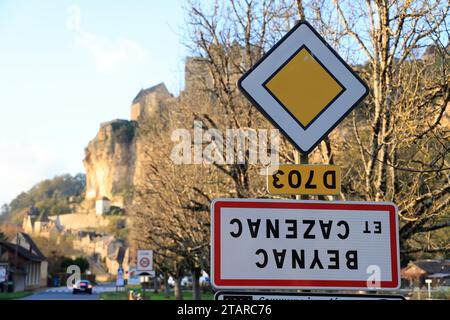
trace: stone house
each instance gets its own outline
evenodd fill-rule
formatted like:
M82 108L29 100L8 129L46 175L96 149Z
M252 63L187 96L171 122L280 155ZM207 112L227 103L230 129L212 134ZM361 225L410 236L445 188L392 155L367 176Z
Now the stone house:
M96 207L96 214L98 215L102 215L107 214L110 210L111 206L111 202L109 198L105 197L100 197L100 198L96 200L95 209Z
M105 260L105 264L109 273L115 276L118 270L120 266L123 268L125 273L129 272L128 271L129 253L129 249L124 246L118 246L114 251L113 253L108 256Z
M450 286L450 260L429 260L420 260L409 263L406 267L401 270L401 276L404 286L413 287L420 287L425 286L425 279L432 279L432 286Z
M97 261L102 261L107 272L112 275L116 275L119 266L122 266L126 272L128 270L129 250L123 243L111 235L101 235L94 232L79 231L73 243L74 244L74 248L96 258Z
M60 233L63 229L62 225L59 218L59 214L54 220L49 219L48 215L46 211L40 211L37 207L32 206L27 213L26 213L22 223L22 227L25 232L30 234L49 238L52 233Z
M96 245L97 242L102 236L92 231L79 231L76 235L76 237L73 242L73 245L74 249L84 252L84 253L89 255L93 255L95 254L97 250Z

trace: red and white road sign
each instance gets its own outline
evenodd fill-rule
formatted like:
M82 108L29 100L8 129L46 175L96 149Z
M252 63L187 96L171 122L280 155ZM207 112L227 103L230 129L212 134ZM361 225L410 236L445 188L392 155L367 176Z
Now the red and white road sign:
M146 257L145 257L141 259L140 262L140 266L143 268L147 268L150 264L150 260Z
M138 250L137 261L137 271L141 273L142 272L148 272L153 270L153 251L151 250Z
M384 290L399 288L399 252L397 210L393 203L312 201L245 199L216 199L211 205L212 223L211 232L212 242L211 267L213 287L225 289L264 288L268 289L281 288L338 289L361 289Z

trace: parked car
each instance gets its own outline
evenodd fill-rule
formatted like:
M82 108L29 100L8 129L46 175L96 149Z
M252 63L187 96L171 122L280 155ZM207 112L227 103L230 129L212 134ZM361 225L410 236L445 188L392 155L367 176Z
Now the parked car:
M87 280L80 280L76 282L76 283L73 287L73 294L81 293L85 293L92 294L93 287L91 283Z
M180 283L181 287L187 289L191 289L192 287L192 277L188 276L190 277L186 277L182 278L181 282Z

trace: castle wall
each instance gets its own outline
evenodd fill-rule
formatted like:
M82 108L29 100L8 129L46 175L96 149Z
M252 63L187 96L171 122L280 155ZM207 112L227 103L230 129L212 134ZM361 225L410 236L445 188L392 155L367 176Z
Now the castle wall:
M100 228L109 226L109 221L108 217L103 216L99 216L94 213L92 214L76 213L74 214L67 214L59 216L60 222L65 230L79 231ZM57 217L50 217L48 218L54 221Z

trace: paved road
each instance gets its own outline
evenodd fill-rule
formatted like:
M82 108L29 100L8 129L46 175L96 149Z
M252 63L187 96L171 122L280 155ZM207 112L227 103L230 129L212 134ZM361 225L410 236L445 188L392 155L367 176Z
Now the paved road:
M115 291L115 287L110 284L106 284L102 285L94 286L93 295L85 294L72 294L72 290L66 287L54 288L50 288L42 290L22 299L23 300L98 300L101 292L108 292Z

